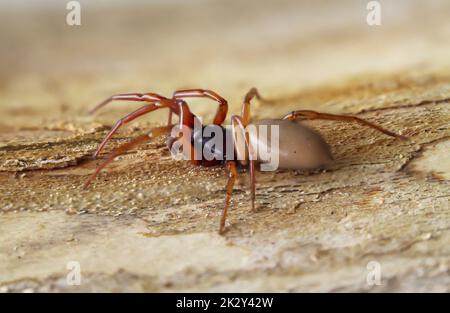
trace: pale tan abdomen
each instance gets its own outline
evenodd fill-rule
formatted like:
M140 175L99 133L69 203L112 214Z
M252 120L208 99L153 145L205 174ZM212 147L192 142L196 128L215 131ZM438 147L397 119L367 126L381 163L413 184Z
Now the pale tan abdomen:
M333 160L329 147L324 140L318 133L307 127L298 123L285 120L276 120L267 119L252 123L257 126L258 132L258 145L262 145L262 148L267 148L267 144L271 145L271 125L275 125L279 127L278 168L283 169L313 169L324 168L332 164ZM267 125L267 136L262 135L259 126L262 125ZM257 157L258 163L265 163L258 151Z

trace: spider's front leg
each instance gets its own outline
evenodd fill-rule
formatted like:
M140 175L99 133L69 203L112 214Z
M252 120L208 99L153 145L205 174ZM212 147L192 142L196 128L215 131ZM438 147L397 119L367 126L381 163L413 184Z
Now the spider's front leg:
M161 108L168 108L171 112L176 109L179 114L180 110L179 105L175 104L173 100L157 100L159 101L150 102L146 105L136 110L122 118L117 121L111 130L100 144L93 156L97 157L106 144L117 131L124 125L132 121L141 116ZM190 118L190 115L187 117Z
M118 94L111 96L98 104L88 112L92 114L109 103L115 101L130 101L145 102L149 102L149 103L163 100L167 100L168 99L156 93L152 93L150 92L148 93L130 93Z
M143 143L147 142L152 139L162 136L162 135L170 133L171 129L172 129L173 125L168 125L166 126L153 128L148 134L141 135L113 150L107 158L107 159L100 164L86 182L84 186L86 189L91 182L92 182L102 169L108 165L111 162L118 156L126 152Z
M213 124L218 125L222 124L226 118L228 110L228 104L226 100L218 94L212 90L198 89L188 89L184 90L179 90L174 92L172 99L198 98L208 98L217 102L218 102L219 106L213 121Z

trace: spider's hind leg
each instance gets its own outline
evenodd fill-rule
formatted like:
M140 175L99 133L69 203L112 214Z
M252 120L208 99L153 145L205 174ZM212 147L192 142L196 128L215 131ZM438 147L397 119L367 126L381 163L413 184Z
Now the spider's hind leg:
M309 110L298 110L290 113L286 115L283 119L292 121L298 119L303 119L310 120L317 119L337 121L350 122L357 123L361 125L369 127L387 135L393 137L403 140L408 139L405 136L395 133L384 128L378 125L361 118L355 116L347 115L339 115L335 114L323 113L318 112Z

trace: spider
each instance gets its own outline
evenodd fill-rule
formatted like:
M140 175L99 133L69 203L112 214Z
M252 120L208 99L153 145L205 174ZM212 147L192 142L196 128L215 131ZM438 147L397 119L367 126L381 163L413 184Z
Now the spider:
M175 91L170 99L155 93L130 93L113 95L100 103L89 112L93 113L110 102L119 100L145 102L144 106L119 119L98 147L94 154L94 158L98 156L106 144L117 131L122 126L145 114L164 108L169 110L168 122L166 126L152 128L149 133L137 137L113 150L104 162L100 164L86 182L86 188L103 168L111 162L119 155L151 139L165 135L169 137L168 145L169 149L176 138L170 135L172 128L172 114L179 115L178 126L182 129L190 130L190 138L181 138L183 142L191 147L190 160L195 166L212 166L225 165L228 174L225 201L222 211L219 227L219 234L223 234L233 188L237 174L237 168L248 168L251 182L251 210L255 212L255 164L264 164L259 153L251 159L249 154L252 150L252 139L246 128L250 123L250 108L252 99L256 98L261 101L267 101L260 94L256 88L251 88L244 97L241 114L231 116L231 130L222 126L226 118L228 110L228 104L226 100L214 91L202 89L192 89ZM255 125L275 125L279 126L278 163L278 169L316 169L325 168L332 164L333 160L329 147L321 136L313 130L301 124L293 122L297 120L313 120L317 119L348 122L355 122L396 138L406 140L404 136L394 133L378 125L355 116L330 114L307 110L297 110L289 113L280 119L268 119L254 122ZM244 142L245 151L234 144L232 153L226 153L225 149L215 151L221 158L210 160L203 158L203 148L211 138L193 133L194 123L198 121L198 117L191 112L185 98L208 98L218 103L218 108L213 121L213 125L218 125L224 134L231 131L235 141L239 138ZM269 140L264 141L258 137L256 143L268 144Z

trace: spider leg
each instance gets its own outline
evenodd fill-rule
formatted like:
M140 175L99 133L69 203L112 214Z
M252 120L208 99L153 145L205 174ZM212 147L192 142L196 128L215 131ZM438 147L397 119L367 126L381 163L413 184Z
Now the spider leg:
M238 156L241 155L241 158L244 157L244 162L240 161L245 166L249 161L249 171L251 183L251 207L252 211L256 211L255 208L255 198L256 200L255 191L255 161L256 155L252 144L249 139L249 134L245 128L241 117L234 114L231 118L233 134L236 143L236 133L238 130L243 139L244 138L245 147L248 151L248 155L246 151L239 151L240 146L235 148L238 152Z
M225 223L227 216L227 214L231 197L235 181L237 174L236 167L236 163L233 161L229 161L226 163L226 167L228 172L228 179L226 189L226 195L224 207L222 211L222 215L221 217L219 230L219 234L223 234L224 232L225 227Z
M239 162L243 164L249 162L249 166L251 182L251 205L252 211L255 211L255 162L254 158L250 158L250 155L253 155L253 148L250 142L248 133L245 129L249 123L250 117L250 102L253 97L257 97L257 99L262 100L261 97L256 88L252 88L246 95L242 109L241 116L233 115L231 118L232 128L234 139L235 139L238 130L243 139L248 152L243 151L241 156L245 159ZM225 164L227 164L228 175L227 190L224 209L223 208L220 224L219 233L222 234L224 230L229 204L236 176L236 162L230 161Z
M149 134L140 135L129 142L124 144L117 148L112 151L105 161L100 164L89 178L84 185L85 188L94 180L98 173L118 156L135 147L140 144L147 142L150 139L156 138L164 134L169 133L173 126L174 125L166 125L168 126L159 127L152 129Z
M126 93L122 94L119 94L111 96L98 104L88 112L92 114L107 104L113 101L131 101L150 102L154 102L162 100L167 100L167 98L155 93Z
M250 110L251 100L255 98L261 101L269 103L270 102L262 97L259 92L257 88L253 87L246 94L242 106L241 112L241 116L232 117L232 124L234 123L238 125L242 134L243 132L245 135L247 148L250 154L254 155L253 148L249 139L249 134L245 129L250 122ZM249 163L249 169L251 184L251 205L252 211L255 211L255 201L256 197L255 193L255 158L250 158Z
M105 145L110 139L118 130L122 126L127 123L145 114L161 108L168 108L172 110L173 103L172 100L163 100L154 103L150 103L136 110L122 118L118 120L111 130L104 139L99 146L93 156L97 157Z
M172 123L172 114L173 114L172 110L169 110L168 120L167 125L173 124Z
M389 136L395 137L406 141L407 137L390 131L376 124L370 122L364 119L359 118L354 116L344 115L340 115L325 113L321 113L309 110L298 110L290 113L286 115L283 119L285 120L305 119L313 120L314 119L332 120L336 121L353 122L359 123L364 126L367 126L385 134Z
M257 88L253 87L247 93L244 98L244 101L242 107L241 114L243 122L246 127L250 121L250 110L251 100L256 97L256 99L260 100L261 101L267 101L262 98Z
M217 125L221 125L224 121L227 115L228 109L228 105L227 101L215 92L210 90L198 89L188 89L186 90L179 90L174 92L172 99L179 99L196 97L197 98L208 98L215 101L219 103L219 106L214 119L213 124Z

